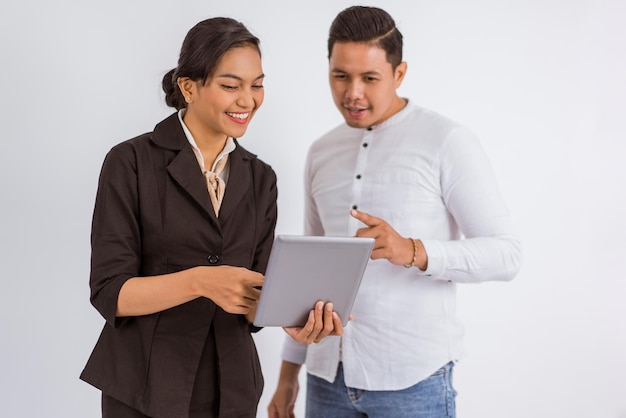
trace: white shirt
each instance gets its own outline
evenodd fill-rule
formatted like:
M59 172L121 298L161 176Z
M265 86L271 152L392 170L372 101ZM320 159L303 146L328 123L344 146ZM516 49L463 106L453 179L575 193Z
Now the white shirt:
M186 137L192 148L202 172L207 171L202 153L197 145L193 136L183 120L186 109L180 109L178 112L178 117ZM233 151L236 147L233 137L228 137L225 146L215 160L210 170L215 173L215 169L219 161L226 155ZM226 184L228 183L230 163L228 160L223 170L217 174L224 182Z
M386 260L370 260L352 311L354 319L346 325L343 337L327 337L320 343L307 346L286 337L282 358L293 363L306 363L307 372L333 382L341 354L347 386L367 390L397 390L409 387L428 377L447 362L458 360L462 353L463 327L456 315L456 283L512 279L518 272L521 262L521 246L496 183L490 163L474 135L466 128L440 115L409 102L403 110L379 125L366 129L351 128L343 123L313 143L308 153L305 174L305 235L353 236L364 225L350 216L348 211L353 207L386 220L401 236L421 239L428 255L427 271L394 265Z

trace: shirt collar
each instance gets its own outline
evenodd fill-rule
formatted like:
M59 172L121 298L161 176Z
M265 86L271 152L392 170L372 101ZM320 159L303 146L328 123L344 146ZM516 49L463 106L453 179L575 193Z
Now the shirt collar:
M399 111L387 119L377 125L373 125L367 129L375 130L382 128L393 124L400 121L410 114L412 110L415 106L412 101L406 98L402 98L406 101L406 105Z
M198 146L193 136L183 120L186 109L184 108L178 111L178 118L181 124L183 130L188 141L192 147L196 155L200 161L199 162L204 169L204 161L202 155ZM224 155L228 154L233 151L236 147L233 137L228 137L225 146L215 160L215 161L211 170L212 172L214 170L217 163Z

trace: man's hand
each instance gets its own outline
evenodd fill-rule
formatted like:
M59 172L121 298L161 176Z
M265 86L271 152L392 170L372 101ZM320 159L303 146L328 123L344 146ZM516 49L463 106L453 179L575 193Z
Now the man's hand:
M411 239L403 237L383 219L353 209L350 212L351 216L365 224L367 226L357 230L356 236L374 238L375 242L371 257L373 259L386 259L393 264L398 265L410 265L413 259L413 243ZM416 240L415 265L424 271L427 266L427 256L424 247L420 240Z
M325 337L330 335L335 336L339 336L343 334L343 327L341 319L337 313L333 311L333 304L318 301L313 309L309 313L308 319L306 323L303 327L284 327L285 332L298 342L307 344L318 343Z
M281 366L278 386L268 406L268 418L295 418L294 410L297 397L299 390L298 375L301 365L283 361Z

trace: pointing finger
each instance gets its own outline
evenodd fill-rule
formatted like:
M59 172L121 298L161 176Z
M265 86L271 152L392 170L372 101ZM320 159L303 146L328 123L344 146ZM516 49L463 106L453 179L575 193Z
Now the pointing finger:
M360 221L369 227L373 227L378 225L379 223L380 225L380 219L365 212L357 211L359 210L352 209L350 212L351 216Z

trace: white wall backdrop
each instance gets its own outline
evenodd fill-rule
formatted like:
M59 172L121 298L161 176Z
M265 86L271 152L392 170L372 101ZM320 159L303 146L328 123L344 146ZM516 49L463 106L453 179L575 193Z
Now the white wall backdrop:
M626 255L626 162L625 2L616 0L447 0L437 1L373 0L365 4L385 7L395 18L404 36L409 71L401 93L474 129L491 158L503 192L520 228L525 248L525 264L514 282L460 286L459 310L466 323L466 354L455 370L459 416L466 418L626 417L625 377L626 373L626 277L621 263ZM307 145L341 119L332 104L327 84L326 35L332 18L352 1L213 1L111 0L107 2L23 0L5 3L0 14L0 118L2 125L0 152L1 245L0 330L0 414L4 417L86 418L99 416L99 391L77 379L104 322L88 302L90 220L98 173L105 153L116 143L149 130L171 111L163 103L160 84L163 73L175 66L181 42L190 27L204 18L223 15L241 19L263 42L266 101L241 143L274 166L279 178L279 233L302 233L302 172ZM267 328L256 336L267 383L258 416L263 417L276 384L283 331ZM302 396L296 408L302 417Z

